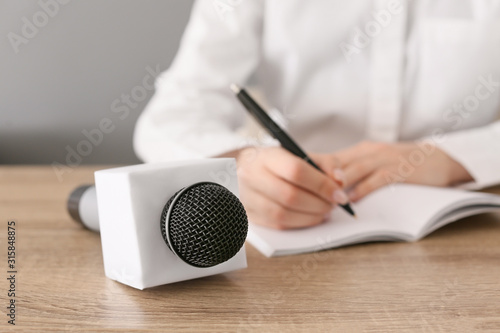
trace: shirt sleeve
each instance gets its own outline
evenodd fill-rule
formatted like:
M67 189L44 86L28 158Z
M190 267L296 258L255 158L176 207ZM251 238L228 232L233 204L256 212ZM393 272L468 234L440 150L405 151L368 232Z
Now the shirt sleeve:
M170 68L158 77L155 84L156 89L155 94L139 118L134 132L134 148L139 158L146 162L157 162L169 160L198 158L213 156L245 146L246 137L237 130L243 125L246 114L228 87L231 83L244 84L255 70L259 62L263 9L263 0L242 1L234 2L198 0L194 4L190 20L183 36L179 50Z
M500 120L490 125L478 128L448 133L436 145L463 166L470 174L474 178L474 182L464 184L463 188L470 189L478 189L500 184Z

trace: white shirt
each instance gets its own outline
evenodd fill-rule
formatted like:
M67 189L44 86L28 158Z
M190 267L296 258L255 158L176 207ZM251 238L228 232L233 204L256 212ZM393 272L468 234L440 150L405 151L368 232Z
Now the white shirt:
M474 178L476 188L500 183L500 122L497 121L500 109L500 0L418 0L398 2L394 0L198 0L195 4L178 53L170 69L158 77L155 95L138 121L134 139L134 146L139 157L148 162L213 156L248 145L250 141L241 130L245 122L246 113L229 89L230 82L245 85L251 80L255 80L270 104L281 111L290 135L308 151L330 152L353 145L362 140L391 142L424 139L430 140L462 164Z

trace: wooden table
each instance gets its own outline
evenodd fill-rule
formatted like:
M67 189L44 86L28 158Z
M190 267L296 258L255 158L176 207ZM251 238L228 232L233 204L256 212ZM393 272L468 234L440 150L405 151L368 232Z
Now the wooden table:
M65 175L60 183L51 167L0 167L1 264L3 276L7 276L7 222L14 219L17 228L16 243L16 330L30 330L38 332L79 330L84 331L132 331L141 330L187 332L247 332L331 331L340 332L447 332L500 331L500 215L488 214L466 219L444 228L416 243L370 243L313 254L267 259L248 244L248 269L215 276L172 284L141 291L107 279L104 275L99 235L84 229L70 219L66 212L65 203L69 193L79 184L92 182L94 167L79 168ZM2 277L0 331L11 330L6 314L8 281Z

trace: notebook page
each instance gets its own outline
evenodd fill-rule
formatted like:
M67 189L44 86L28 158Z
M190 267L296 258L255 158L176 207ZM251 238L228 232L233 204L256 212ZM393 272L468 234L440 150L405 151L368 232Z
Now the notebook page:
M280 231L250 224L248 240L266 255L271 255L275 252L297 253L353 243L357 240L383 239L400 238L404 240L409 240L417 237L423 227L435 216L454 203L479 194L455 189L447 189L405 184L396 184L391 186L387 186L373 193L358 203L352 206L359 218L355 219L338 207L334 210L330 219L326 222L315 227L296 230Z
M391 187L386 187L378 191L375 195L380 195L380 201L384 202L384 209L389 209L388 202L397 203L400 205L394 204L390 211L392 215L387 222L391 223L391 230L404 234L412 235L412 239L416 239L423 233L425 229L431 228L433 223L438 223L436 217L443 216L451 211L476 204L482 204L493 203L492 198L498 199L498 196L483 193L473 192L450 188L443 188L406 184L398 184Z
M392 211L385 208L389 206L387 200L384 199L384 194L377 191L359 203L352 205L357 214L357 220L349 215L340 208L337 208L333 211L330 219L322 224L314 227L295 230L280 231L256 225L250 224L248 239L253 245L266 255L270 256L277 252L290 252L297 253L316 250L326 247L339 246L346 244L351 243L356 239L366 239L378 236L394 236L398 232L393 232L394 226L399 217L393 215L401 210ZM397 208L400 203L396 203Z

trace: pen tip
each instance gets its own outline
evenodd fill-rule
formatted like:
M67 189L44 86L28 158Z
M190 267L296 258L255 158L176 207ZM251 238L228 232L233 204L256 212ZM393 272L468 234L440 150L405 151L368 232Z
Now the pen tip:
M241 90L239 86L233 83L230 86L231 90L235 93L236 93L236 94L240 92L240 90Z
M351 207L349 203L348 203L344 205L341 205L342 209L343 207L345 211L355 218L357 218L355 213L354 211Z

